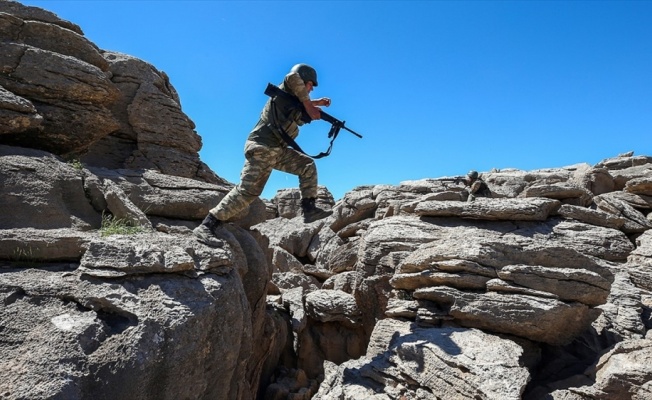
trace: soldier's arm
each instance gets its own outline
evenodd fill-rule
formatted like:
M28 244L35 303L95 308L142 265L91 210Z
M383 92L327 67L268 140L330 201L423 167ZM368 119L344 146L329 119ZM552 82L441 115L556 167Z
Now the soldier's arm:
M314 106L322 106L329 107L331 103L331 102L330 98L327 98L325 97L323 98L312 100L311 101Z
M285 87L293 94L303 103L310 100L309 94L303 81L299 74L296 72L291 72L284 78Z
M469 192L472 194L476 193L479 189L480 190L482 183L480 180L475 180L470 186Z
M293 94L299 98L311 119L320 119L320 110L315 106L320 104L313 104L314 102L310 99L308 90L307 90L303 81L298 73L294 72L295 73L289 73L285 78L285 87ZM330 105L330 99L329 102Z

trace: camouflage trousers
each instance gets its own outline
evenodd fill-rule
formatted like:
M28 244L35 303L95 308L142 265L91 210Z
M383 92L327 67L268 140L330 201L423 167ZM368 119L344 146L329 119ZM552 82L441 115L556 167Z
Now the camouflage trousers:
M269 147L249 140L245 144L245 162L240 179L240 183L236 186L210 211L217 219L225 221L242 211L262 193L271 173L274 169L299 176L299 186L302 198L316 198L318 185L316 164L311 158L288 147Z

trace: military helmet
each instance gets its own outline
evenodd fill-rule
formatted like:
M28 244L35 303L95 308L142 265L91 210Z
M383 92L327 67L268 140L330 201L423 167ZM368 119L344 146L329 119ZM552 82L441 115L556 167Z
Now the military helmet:
M474 180L478 178L478 172L474 170L472 170L468 172L467 176L472 179Z
M312 81L315 87L318 86L316 70L310 66L306 64L298 64L293 66L290 72L297 72L304 82Z

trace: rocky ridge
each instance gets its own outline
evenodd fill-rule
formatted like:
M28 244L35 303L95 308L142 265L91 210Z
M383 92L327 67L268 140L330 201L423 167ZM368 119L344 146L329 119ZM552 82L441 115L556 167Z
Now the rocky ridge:
M79 27L47 11L4 0L0 2L0 355L0 399L179 399L574 399L652 399L651 295L652 241L652 157L624 153L594 165L582 164L534 171L496 170L482 173L495 196L469 203L464 188L440 178L355 188L336 202L325 187L320 187L319 204L333 209L332 217L307 225L298 217L298 190L282 190L270 201L259 201L228 225L223 249L196 242L190 232L232 186L199 160L200 137L181 108L179 97L165 73L134 57L99 49L85 38ZM109 221L123 221L138 233L106 235Z

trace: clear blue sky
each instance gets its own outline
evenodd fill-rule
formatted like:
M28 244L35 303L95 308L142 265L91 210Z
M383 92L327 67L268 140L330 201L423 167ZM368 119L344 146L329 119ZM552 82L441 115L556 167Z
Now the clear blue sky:
M24 0L23 4L43 7L80 26L88 39L103 49L125 53L143 59L168 74L181 99L183 111L195 122L204 144L199 156L219 175L236 184L244 160L243 145L266 100L263 90L268 82L279 83L294 63L305 62L317 68L320 82L312 97L330 97L333 103L327 111L364 136L362 140L342 131L331 156L317 161L320 181L338 199L358 185L395 184L407 180L465 174L469 169L516 168L525 170L558 167L584 162L591 164L627 151L652 156L652 1L216 1L48 1ZM315 121L301 131L298 141L309 154L327 149L328 123ZM297 187L297 177L274 171L262 197L271 198L279 188Z

